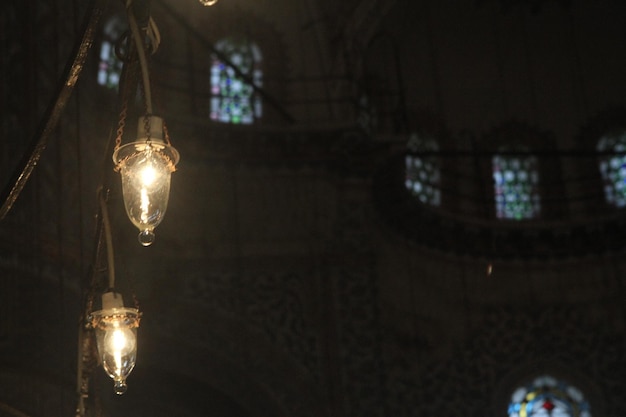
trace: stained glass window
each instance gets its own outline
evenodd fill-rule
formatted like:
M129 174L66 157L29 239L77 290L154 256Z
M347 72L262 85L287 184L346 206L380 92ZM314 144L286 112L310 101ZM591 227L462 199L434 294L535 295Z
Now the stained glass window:
M496 216L500 219L523 220L537 217L540 212L540 198L538 190L538 181L537 158L532 156L524 157L496 155L492 160Z
M508 409L508 417L591 417L590 406L580 390L564 381L555 378L549 375L543 375L533 380L530 384L518 388L513 392Z
M224 123L243 124L250 124L261 116L262 110L262 102L251 85L238 75L234 68L223 62L215 55L213 55L211 69L211 88L210 119ZM216 49L224 55L228 61L238 68L240 72L250 78L256 86L262 86L261 54L259 48L254 44L244 39L227 38L216 43Z
M125 29L123 21L120 17L113 17L106 24L103 31L103 36L100 48L99 63L97 81L100 85L113 89L117 89L120 81L123 63L118 57L115 52L115 44Z
M440 178L440 172L438 160L431 154L439 149L437 143L434 139L424 136L412 134L407 144L407 148L414 154L405 156L405 187L411 194L423 203L435 206L439 206L441 201ZM430 155L423 156L419 156L420 151L430 153Z
M598 143L597 148L599 152L614 152L617 154L601 158L599 166L601 175L604 183L604 190L605 198L608 203L617 207L626 207L626 132L622 132L618 134L604 136Z

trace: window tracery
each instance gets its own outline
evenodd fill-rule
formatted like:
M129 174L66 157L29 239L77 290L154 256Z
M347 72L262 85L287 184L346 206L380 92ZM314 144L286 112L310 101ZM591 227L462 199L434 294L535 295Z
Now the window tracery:
M543 375L536 378L530 383L524 386L519 387L513 392L508 409L508 413L509 417L591 417L590 406L583 394L579 389L562 380L559 380L550 375Z
M211 89L210 116L212 120L224 123L241 124L251 124L262 115L262 103L250 81L261 88L263 75L261 67L262 56L260 50L255 44L244 38L224 38L216 43L215 47L228 61L220 59L216 54L212 54L210 79ZM250 80L246 80L240 74L247 76Z
M612 155L602 156L599 162L599 168L603 183L604 193L605 199L608 204L620 208L626 206L626 130L618 133L608 134L602 137L598 142L597 147L597 151L601 153L613 153Z
M537 158L533 156L515 156L495 155L492 159L492 163L496 217L500 219L507 219L516 220L531 219L539 216L541 207L538 188L539 176L537 165Z
M117 89L119 85L123 63L116 53L116 43L125 30L124 21L118 16L114 16L109 19L104 27L102 35L102 40L99 53L99 61L97 79L98 84L106 87L110 89Z
M438 207L441 203L440 176L440 169L438 159L432 155L426 156L419 156L420 152L434 153L439 150L438 143L431 137L414 134L412 134L406 146L412 153L405 156L405 187L413 196L423 203Z

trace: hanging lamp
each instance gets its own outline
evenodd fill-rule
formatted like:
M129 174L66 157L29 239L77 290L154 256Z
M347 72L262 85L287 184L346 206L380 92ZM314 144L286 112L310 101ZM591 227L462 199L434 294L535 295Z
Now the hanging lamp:
M122 132L126 111L126 100L122 111L115 149L112 156L116 171L121 174L123 198L126 212L130 220L139 230L138 240L144 246L150 246L155 240L154 230L162 221L168 205L171 177L179 158L179 153L172 147L162 118L154 115L152 111L152 97L147 56L147 51L156 52L160 42L160 34L152 18L147 19L146 28L140 28L136 18L132 0L127 0L127 11L130 29L142 78L142 89L145 107L144 116L139 118L137 129L137 141L122 145Z
M106 372L114 381L114 390L116 394L121 395L125 393L127 389L126 379L135 366L137 351L137 330L140 320L140 313L137 308L125 308L121 294L112 291L102 294L102 309L91 313L89 317L90 326L95 330L98 355L103 367Z
M171 178L171 174L179 160L179 154L177 150L164 140L163 120L158 116L147 115L138 122L138 140L118 147L113 154L114 167L121 175L123 196L126 212L130 220L140 231L138 237L140 243L145 246L151 245L155 238L154 230L162 221L168 206Z

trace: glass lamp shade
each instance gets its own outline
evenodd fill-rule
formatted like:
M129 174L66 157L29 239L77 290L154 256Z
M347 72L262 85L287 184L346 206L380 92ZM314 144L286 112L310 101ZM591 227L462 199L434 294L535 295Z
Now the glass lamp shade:
M163 220L168 204L170 188L171 176L179 159L179 154L173 147L165 143L157 136L153 139L145 140L129 143L120 147L114 152L113 157L117 170L121 173L123 195L126 212L130 220L140 231L138 239L142 245L147 246L154 242L154 230Z
M123 394L127 389L126 379L135 366L137 350L137 329L139 325L140 315L138 309L121 307L108 308L94 312L90 316L92 326L95 330L98 354L105 371L114 381L114 390L119 395Z

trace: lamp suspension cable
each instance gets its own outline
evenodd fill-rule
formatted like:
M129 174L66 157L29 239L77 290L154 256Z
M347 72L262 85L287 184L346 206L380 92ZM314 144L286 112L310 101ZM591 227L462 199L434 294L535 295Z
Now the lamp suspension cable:
M98 191L98 197L99 201L106 247L107 257L108 285L108 290L113 290L115 287L115 274L114 255L112 238L111 227L108 212L107 202L105 198L103 189L101 186Z
M107 255L108 287L102 295L102 308L97 311L88 311L85 329L91 329L95 330L96 343L98 354L98 361L114 382L114 390L116 394L121 395L125 393L127 389L126 379L135 366L137 351L137 329L140 323L141 314L137 308L129 308L125 307L122 295L115 290L115 274L113 244L110 221L104 189L102 186L98 191L98 197L100 205L100 216ZM84 408L84 395L79 384L79 403L77 412L80 416L80 410ZM78 349L81 357L89 354L88 347L81 344ZM85 370L81 368L86 365L81 358L79 369L79 376ZM79 344L84 337L84 342L88 343L84 336L79 336ZM84 329L80 329L83 334Z
M154 230L162 221L166 211L169 197L170 177L180 157L176 149L171 144L168 131L162 118L153 114L152 95L148 65L147 53L155 53L161 40L159 31L148 10L140 10L137 2L126 0L125 4L130 28L130 48L134 45L135 53L128 56L134 58L126 60L125 65L132 69L138 61L140 73L145 112L139 119L137 127L137 141L121 144L123 132L126 121L128 96L126 88L122 89L122 108L118 125L118 132L112 157L115 165L114 170L120 173L121 177L124 202L127 214L132 223L139 229L138 239L141 245L150 246L155 238Z
M153 113L152 104L152 98L149 72L146 51L147 45L141 33L133 8L133 0L127 0L126 4L126 8L131 34L135 44L142 77L142 82L144 94L146 112L149 116ZM151 53L155 53L158 48L160 41L160 34L157 25L150 16L146 28L146 38L150 41Z

